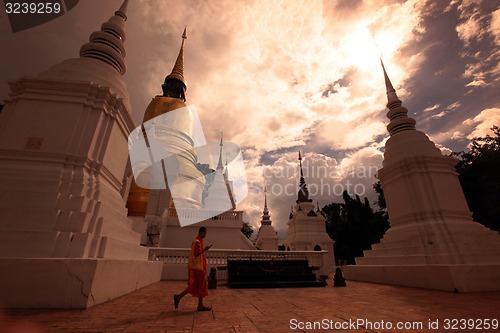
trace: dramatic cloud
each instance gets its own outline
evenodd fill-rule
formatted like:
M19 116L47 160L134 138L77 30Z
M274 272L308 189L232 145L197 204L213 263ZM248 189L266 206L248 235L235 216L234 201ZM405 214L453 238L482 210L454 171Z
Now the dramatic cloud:
M475 117L466 122L467 125L472 125L473 129L467 137L469 139L477 137L483 137L487 135L492 135L491 127L495 126L500 126L500 108L492 108L484 110Z
M313 152L303 154L302 167L303 173L311 198L320 208L332 202L340 202L344 189L352 195L367 196L371 202L375 201L376 197L372 187L377 180L375 175L382 165L382 155L376 147L367 147L349 154L344 158L338 161L331 157ZM300 178L298 156L296 152L284 154L272 164L259 168L262 180L251 185L246 212L249 219L256 228L262 214L264 198L264 183L267 187L268 205L271 213L274 226L282 238L286 235L288 216L295 202L299 188Z
M499 124L500 38L500 10L495 1L353 0L201 1L142 0L129 2L126 47L127 72L124 77L129 90L133 118L139 124L150 99L160 93L164 77L169 74L179 51L183 28L187 25L188 38L185 45L185 76L188 82L187 103L196 105L208 141L215 142L223 130L225 139L242 147L250 190L248 197L238 208L246 211L246 219L256 227L259 223L264 201L262 189L265 182L268 187L268 200L273 222L284 238L290 207L296 201L297 169L298 149L303 152L304 171L311 170L305 178L311 190L320 189L312 196L321 206L339 200L338 190L351 184L350 193L366 196L375 201L372 185L376 180L374 170L381 167L387 131L385 88L379 58L383 58L386 68L399 96L417 122L417 129L424 131L444 153L466 149L471 137L481 135L494 124ZM39 27L13 34L4 21L0 19L4 59L1 63L0 97L5 98L9 92L6 81L25 75L36 75L64 59L77 56L80 47L120 5L121 1L86 0L62 17ZM327 177L313 175L312 170L327 170ZM295 171L285 175L278 173L282 169ZM287 185L290 194L283 192Z

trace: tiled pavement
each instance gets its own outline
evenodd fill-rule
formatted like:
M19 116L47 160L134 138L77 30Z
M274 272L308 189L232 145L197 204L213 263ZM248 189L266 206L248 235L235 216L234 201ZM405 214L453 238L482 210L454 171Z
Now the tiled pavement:
M481 319L500 319L500 292L457 294L411 288L381 285L350 281L345 288L333 287L330 279L329 285L323 288L267 289L232 289L222 286L210 291L210 295L205 299L205 304L214 307L210 312L196 312L197 299L188 295L182 299L179 309L173 310L172 295L181 291L186 283L175 281L162 281L103 304L84 310L6 310L3 326L0 319L0 333L76 332L80 333L117 332L193 332L202 333L233 332L255 333L271 332L275 333L290 332L500 332L500 328L488 329L477 329ZM459 326L465 322L457 322L457 329L445 329L446 319L476 319L474 329ZM303 325L315 321L324 326L317 329L310 329ZM413 329L397 329L398 322L415 325ZM438 325L435 329L428 329L429 321ZM360 325L355 327L357 319Z

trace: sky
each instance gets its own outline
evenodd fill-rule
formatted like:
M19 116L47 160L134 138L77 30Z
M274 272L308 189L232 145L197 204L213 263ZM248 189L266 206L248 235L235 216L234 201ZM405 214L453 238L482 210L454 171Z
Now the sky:
M184 59L184 73L188 83L187 103L196 105L207 141L216 143L222 130L225 140L238 145L242 151L249 189L248 195L237 207L245 212L245 218L256 230L260 224L264 201L263 186L267 185L268 206L274 226L281 238L285 238L289 213L297 198L298 152L302 154L305 179L313 199L320 207L333 202L340 202L342 190L376 201L372 185L377 181L376 172L382 166L384 145L388 137L385 86L379 58L383 59L387 72L403 104L417 123L417 130L425 132L444 154L467 149L471 138L485 135L493 125L500 125L500 1L490 0L409 0L324 0L223 1L130 0L127 13L125 48L127 71L124 76L129 92L133 118L138 125L151 98L160 93L164 77L170 73L178 53L183 29L187 25ZM12 32L5 14L0 14L0 99L4 100L10 91L6 82L24 76L35 76L67 58L77 57L80 48L121 5L122 0L83 0L65 15L39 26L16 33Z

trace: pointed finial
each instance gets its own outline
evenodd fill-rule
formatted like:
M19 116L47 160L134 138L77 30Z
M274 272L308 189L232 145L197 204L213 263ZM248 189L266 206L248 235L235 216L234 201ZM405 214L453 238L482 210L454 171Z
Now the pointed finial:
M178 56L174 66L171 73L165 78L165 82L169 79L174 79L179 80L183 84L185 89L187 87L187 83L184 77L184 42L186 38L187 40L187 36L186 32L187 26L186 26L183 32L182 37L182 42Z
M267 204L267 187L268 186L264 185L264 192L265 200L263 212L262 219L262 225L266 224L269 225L271 224L270 218L269 211Z
M380 60L382 68L384 73L384 77L386 89L387 99L388 97L388 103L387 105L388 107L393 104L401 104L401 100L399 99L393 86L386 71L382 58L380 56Z
M223 139L223 133L221 130L221 132L220 147L219 159L218 161L217 170L221 170L223 169L222 158Z
M228 174L229 174L228 167L228 162L227 153L223 156L225 156L225 165L223 171L224 179L225 177L226 182L229 181Z
M388 100L387 107L389 110L386 116L390 119L390 123L386 126L391 136L399 132L404 131L411 130L415 130L415 125L416 123L414 119L407 116L408 110L402 105L402 101L399 99L393 86L386 71L385 67L383 63L382 58L380 58L381 65L384 73L384 75L386 90Z
M384 74L385 81L386 87L386 91L387 93L391 92L395 92L395 90L387 74L382 58L380 56L380 60L381 64Z
M267 187L266 184L264 188L265 200L265 204L264 208L265 206L265 211L267 211Z
M299 159L298 157L300 170L301 180L301 184L304 179L303 178L303 171L301 162L302 160L301 153L299 149Z
M302 166L302 162L301 164L302 159L300 149L299 152L299 158L300 178L300 184L299 186L300 188L298 192L298 198L296 202L296 203L303 202L312 202L312 199L309 199L309 193L305 181Z
M117 15L121 17L126 21L127 19L126 12L129 0L124 0L124 1L118 11L115 12L115 15Z

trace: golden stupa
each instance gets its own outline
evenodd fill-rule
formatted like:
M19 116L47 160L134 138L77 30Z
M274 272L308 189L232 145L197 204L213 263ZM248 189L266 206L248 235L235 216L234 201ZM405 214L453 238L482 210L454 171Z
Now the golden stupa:
M184 42L187 37L184 29L180 51L172 71L165 79L162 87L163 95L155 96L146 109L143 119L143 126L154 121L155 139L166 147L169 153L177 157L179 167L175 183L169 185L173 197L180 208L192 208L201 206L201 197L204 186L204 177L196 168L197 158L193 148L192 129L193 115L186 103L185 91L188 87L183 73L184 65ZM151 190L137 186L135 179L132 183L127 202L127 207L131 216L145 216Z

